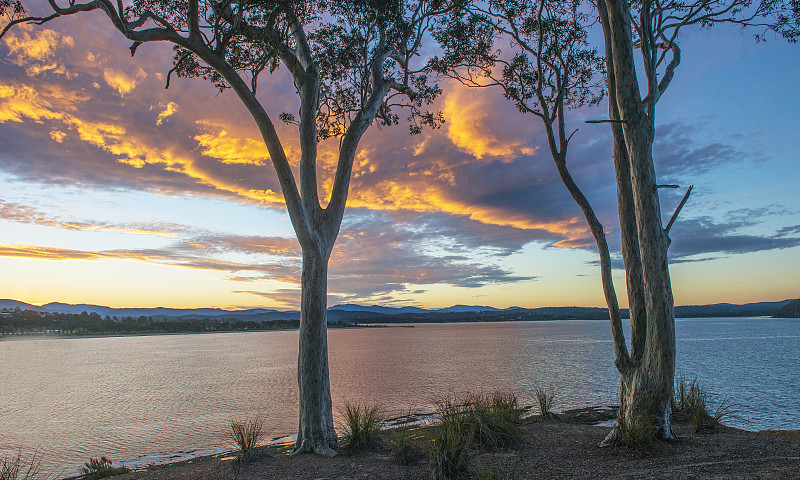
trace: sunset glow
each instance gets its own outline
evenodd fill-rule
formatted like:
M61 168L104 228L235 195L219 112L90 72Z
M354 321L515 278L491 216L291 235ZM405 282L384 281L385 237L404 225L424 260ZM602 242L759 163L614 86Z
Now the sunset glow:
M169 89L164 89L173 54L169 44L144 44L132 59L127 44L98 13L13 29L0 43L0 189L0 297L36 304L51 302L90 303L119 307L298 308L301 256L268 153L250 115L231 91L220 92L203 80L172 77ZM560 183L537 118L521 114L494 89L469 89L443 79L444 94L436 106L447 118L442 128L411 136L405 125L369 129L354 164L348 207L329 268L329 305L344 303L444 307L455 304L514 306L604 306L594 245L580 211ZM800 297L800 203L795 187L800 176L796 78L800 77L798 47L775 38L757 45L746 32L722 27L684 35L682 64L660 105L654 154L660 182L682 185L680 189L661 191L662 213L666 223L689 184L694 186L692 197L671 232L672 281L677 305L781 300ZM604 223L614 255L618 293L625 302L609 127L583 121L608 117L605 104L571 113L570 167ZM260 98L276 124L280 112L297 112L297 97L285 71L259 80ZM321 143L318 162L320 198L330 193L336 163L337 139ZM296 171L299 152L295 125L277 125L286 156ZM723 59L710 54L722 44L727 53Z

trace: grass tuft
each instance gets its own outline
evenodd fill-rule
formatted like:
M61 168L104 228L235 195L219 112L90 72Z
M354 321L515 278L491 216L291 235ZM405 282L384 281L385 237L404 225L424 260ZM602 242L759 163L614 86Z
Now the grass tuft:
M438 424L433 426L434 431L429 450L429 460L435 479L451 479L469 476L471 471L475 471L471 457L471 451L490 451L517 446L525 440L526 432L520 424L520 410L516 396L509 393L497 392L492 394L468 393L460 397L454 395L441 398L437 401Z
M230 420L231 433L230 435L237 448L239 462L247 463L258 457L260 451L256 448L263 437L264 433L263 426L263 421L259 416L253 419L242 421Z
M682 374L676 381L674 392L670 403L672 420L679 422L689 422L692 426L695 433L712 430L719 426L722 422L737 417L736 410L723 399L712 412L709 408L709 393L694 379L688 382Z
M545 419L549 418L552 414L552 408L554 403L554 399L555 395L546 390L542 388L537 388L535 392L536 397L539 408L540 414L540 418Z
M451 415L441 416L439 424L435 426L433 437L429 444L429 461L434 480L451 480L465 477L469 474L472 464L470 453L474 445L473 433L466 423Z
M392 455L395 462L400 465L409 465L419 459L420 453L416 445L417 438L413 435L411 427L408 420L391 430L391 441Z
M653 425L643 417L637 417L632 421L627 421L621 413L618 413L617 421L617 425L619 429L619 444L632 450L639 451L643 451L649 449L654 445L656 437Z
M25 455L20 448L15 454L0 456L0 480L31 480L38 476L41 462L41 456L38 452L34 452L29 456Z
M381 447L382 435L381 430L385 423L380 412L380 407L376 405L371 406L346 403L344 409L344 431L345 450L349 452L364 451L372 451Z
M95 480L120 475L131 472L130 468L124 467L113 467L111 460L104 456L98 459L92 458L86 463L82 469L82 474L80 477L81 480Z

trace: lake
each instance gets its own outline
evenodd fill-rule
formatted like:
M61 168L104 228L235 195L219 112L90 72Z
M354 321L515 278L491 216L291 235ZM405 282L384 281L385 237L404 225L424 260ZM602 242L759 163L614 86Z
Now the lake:
M32 337L0 341L0 449L36 449L42 453L47 470L62 474L72 473L91 457L105 456L133 467L231 449L229 421L263 416L270 438L297 433L296 357L298 335L296 331L87 338ZM508 390L517 394L523 404L534 404L537 386L555 392L555 410L616 403L619 377L613 365L613 352L608 321L531 322L419 324L409 327L338 329L329 330L330 368L334 410L347 402L380 404L388 415L430 411L437 396L469 390ZM800 320L756 318L677 319L677 373L696 379L719 401L724 398L745 416L730 423L745 429L800 429Z

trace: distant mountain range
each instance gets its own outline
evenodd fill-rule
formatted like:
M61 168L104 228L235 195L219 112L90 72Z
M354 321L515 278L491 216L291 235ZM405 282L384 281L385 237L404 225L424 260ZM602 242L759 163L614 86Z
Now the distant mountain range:
M608 319L606 308L588 307L546 307L529 309L517 307L502 309L486 306L457 305L440 309L424 309L417 307L407 307L365 306L353 304L344 304L328 308L328 321L334 321L365 323L416 323L470 321L512 321L517 320ZM80 314L84 312L119 318L130 317L150 317L156 320L179 320L194 319L225 320L234 319L247 321L296 320L300 318L300 311L281 311L270 309L229 310L214 308L182 309L166 308L113 308L105 306L82 304L49 303L40 307L14 300L0 300L0 309L19 309L55 313ZM739 305L726 303L697 306L679 306L674 309L677 317L773 316L793 300L786 300L779 302L762 302ZM627 310L623 310L623 316L627 316Z

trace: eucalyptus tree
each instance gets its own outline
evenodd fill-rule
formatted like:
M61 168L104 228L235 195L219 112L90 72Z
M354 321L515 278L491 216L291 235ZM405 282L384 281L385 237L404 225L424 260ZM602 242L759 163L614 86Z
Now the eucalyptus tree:
M471 87L499 87L521 112L536 115L544 126L550 151L563 183L584 214L599 251L602 284L609 311L616 366L620 374L620 416L603 445L617 444L622 426L645 429L666 440L675 438L669 419L669 404L674 382L675 356L674 305L668 267L669 231L691 191L690 187L665 228L662 224L657 185L651 149L655 133L655 106L668 86L680 61L679 30L690 25L710 26L716 23L730 23L761 28L756 35L761 40L769 29L794 42L798 34L798 3L779 0L766 0L754 5L750 0L698 0L694 3L614 0L598 0L593 4L581 4L580 0L477 0L442 24L436 35L445 53L433 62L433 68ZM623 333L619 306L612 280L611 259L603 227L567 168L567 149L573 134L566 125L565 110L598 104L607 91L610 117L601 121L611 123L622 253L625 266L631 325L630 351ZM588 41L587 28L599 18L605 38L605 59L600 58ZM640 96L633 51L639 48L645 69L646 96ZM607 71L605 90L596 80Z
M612 277L611 256L604 228L589 201L572 176L567 164L569 143L577 130L568 131L566 114L569 109L597 106L604 97L604 62L588 39L587 27L593 21L580 0L533 0L529 1L502 0L471 3L468 8L449 18L435 34L443 50L442 56L432 61L432 68L470 87L501 89L505 98L513 102L520 112L537 116L544 128L549 150L563 184L581 210L598 249L602 285L610 319L617 368L623 376L632 362L622 328L621 313ZM635 275L640 267L625 257L629 277ZM626 179L617 171L618 189L625 188ZM626 243L635 244L639 239L629 238ZM638 340L641 332L635 330L632 335ZM637 294L629 291L629 296Z
M620 396L620 419L603 444L617 444L623 426L645 425L657 438L675 439L670 422L670 400L674 385L675 355L674 305L668 265L669 231L691 188L666 226L662 224L658 192L659 188L654 169L652 146L655 138L656 105L668 88L681 61L679 33L688 27L711 27L717 24L731 24L754 29L756 40L765 40L767 32L773 32L794 43L800 33L800 4L795 0L644 0L632 2L625 0L596 0L595 5L604 34L609 116L614 139L614 157L617 176L619 213L622 233L622 250L626 265L632 335L631 356L616 360L621 373ZM644 73L642 86L637 75L634 50L639 50Z
M302 249L301 304L298 369L299 401L299 429L294 451L334 455L338 443L333 421L329 379L326 314L328 261L343 218L355 154L362 137L371 124L390 125L399 123L401 108L408 112L412 134L425 125L437 127L442 115L423 110L441 91L427 77L419 54L432 20L456 7L459 2L443 0L411 1L352 0L347 2L322 0L193 0L173 2L158 0L134 0L126 5L120 0L69 1L65 6L49 0L50 15L34 16L26 13L20 0L0 0L0 16L7 20L0 37L17 24L45 24L60 17L96 10L103 12L113 28L132 42L129 52L133 55L144 43L167 42L174 44L175 58L166 80L169 87L170 75L205 78L220 89L232 89L254 119L274 167L293 227ZM281 120L298 126L299 146L299 183L296 179L272 119L259 98L270 99L270 91L262 85L285 77L270 75L281 65L287 69L299 98L299 112L279 114ZM316 166L318 141L332 137L339 140L338 159L328 205L321 206Z

